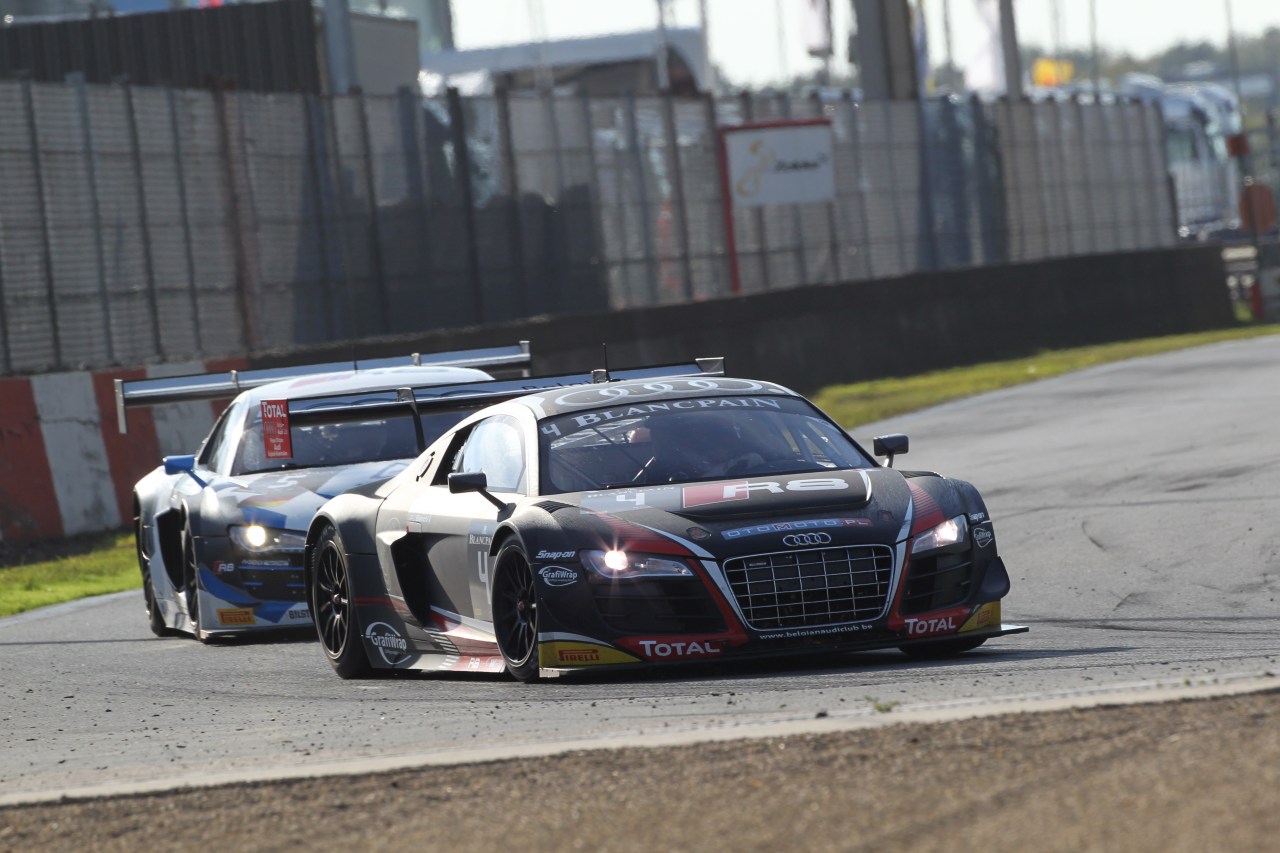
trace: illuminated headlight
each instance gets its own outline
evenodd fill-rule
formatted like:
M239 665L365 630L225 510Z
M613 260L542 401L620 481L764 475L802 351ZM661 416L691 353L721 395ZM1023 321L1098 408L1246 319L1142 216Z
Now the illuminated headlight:
M694 573L687 564L678 560L656 555L629 553L618 550L603 551L589 550L580 552L581 560L587 568L599 575L610 579L621 578L654 577L694 577Z
M233 526L229 528L229 535L233 542L241 548L250 552L279 551L302 551L305 544L305 537L301 534L254 524L245 526Z
M911 553L916 554L951 548L957 548L966 544L968 537L968 525L964 514L945 521L930 529L916 536L912 546Z

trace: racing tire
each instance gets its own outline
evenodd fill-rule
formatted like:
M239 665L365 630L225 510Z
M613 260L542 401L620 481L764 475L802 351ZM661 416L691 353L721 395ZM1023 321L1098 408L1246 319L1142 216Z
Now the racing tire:
M326 525L312 550L308 598L318 639L334 671L343 679L368 678L375 673L365 652L354 617L353 599L349 567L338 531L333 525Z
M899 650L912 659L923 660L938 659L952 657L979 647L986 641L986 637L955 639L900 646Z
M533 571L523 548L518 542L511 541L501 547L494 564L492 584L494 630L498 646L510 675L523 683L537 681L539 674L538 605Z
M189 519L185 522L181 535L181 543L183 564L184 592L189 617L192 624L192 631L194 638L205 644L211 643L211 638L200 629L198 561L195 550L195 542Z

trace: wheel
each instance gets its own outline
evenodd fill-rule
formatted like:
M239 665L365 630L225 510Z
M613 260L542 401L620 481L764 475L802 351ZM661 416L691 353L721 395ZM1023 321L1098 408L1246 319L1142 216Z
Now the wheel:
M945 640L898 647L901 651L913 659L921 660L945 658L954 656L981 646L986 641L986 637Z
M184 523L181 539L183 566L184 591L189 617L192 623L193 636L202 643L208 644L211 639L200 629L198 562L189 518Z
M150 560L144 545L144 532L139 508L135 507L134 523L135 545L136 555L143 582L145 609L150 629L157 637L170 637L174 632L165 623L157 603L150 568Z
M494 629L498 644L510 675L523 682L536 681L539 672L537 599L533 573L522 546L513 541L503 546L497 555L492 583Z
M363 678L372 675L374 671L364 651L353 615L350 575L346 558L337 530L331 524L322 531L312 552L310 571L311 583L308 598L319 641L330 663L337 674L344 679Z

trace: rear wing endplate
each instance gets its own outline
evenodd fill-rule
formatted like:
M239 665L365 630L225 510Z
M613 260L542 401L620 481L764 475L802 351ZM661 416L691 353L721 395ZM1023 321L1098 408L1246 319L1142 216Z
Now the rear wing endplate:
M127 433L126 408L199 400L213 400L236 396L243 391L281 380L354 370L402 366L442 366L487 369L518 369L527 377L531 362L529 341L521 341L517 345L426 354L414 353L410 356L240 371L235 370L213 373L132 380L116 379L114 383L119 432Z

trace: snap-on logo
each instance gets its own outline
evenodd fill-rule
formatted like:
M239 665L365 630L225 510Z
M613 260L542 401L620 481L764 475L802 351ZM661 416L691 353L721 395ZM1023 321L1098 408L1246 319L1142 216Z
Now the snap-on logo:
M814 532L812 533L791 534L782 538L783 544L789 547L796 547L822 545L829 544L832 540L829 534L822 532Z

